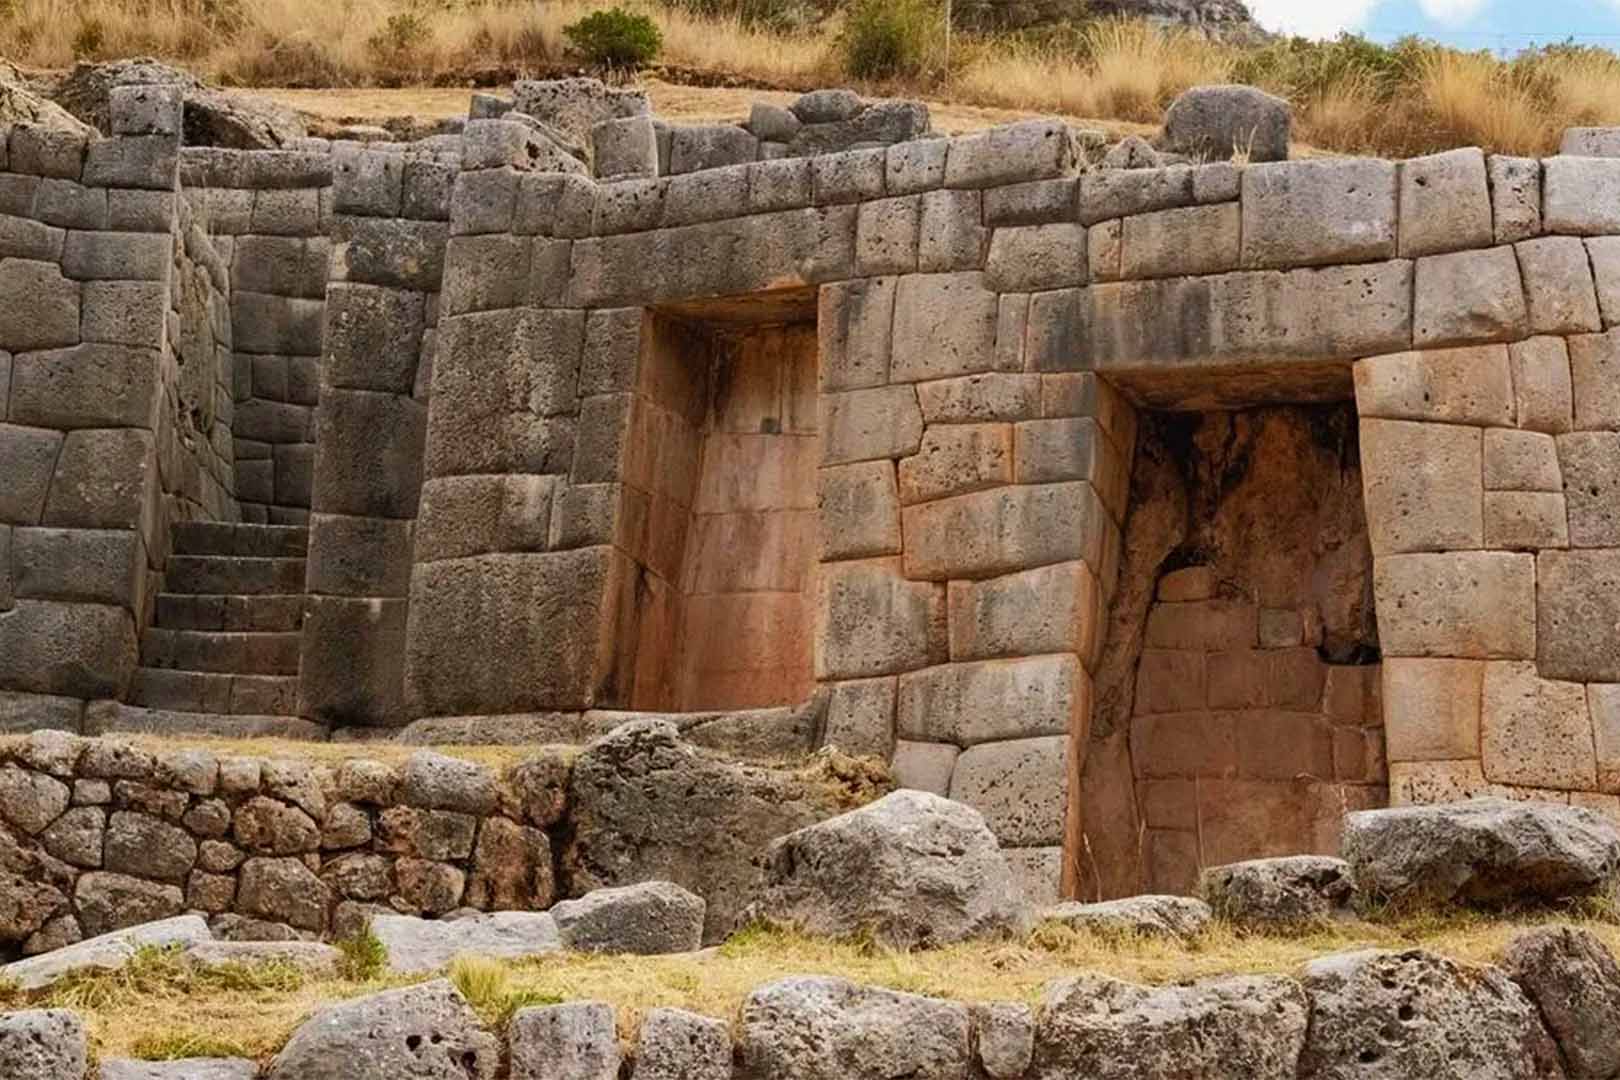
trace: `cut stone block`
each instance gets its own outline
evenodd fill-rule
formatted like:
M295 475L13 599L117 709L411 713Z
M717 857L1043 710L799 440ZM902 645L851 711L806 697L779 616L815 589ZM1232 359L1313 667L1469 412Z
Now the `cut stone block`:
M1388 657L1380 666L1387 755L1392 762L1433 761L1478 757L1483 678L1486 665L1482 661Z
M1512 491L1508 492L1486 492L1484 498L1484 544L1489 549L1532 551L1570 546L1570 537L1565 495L1561 493Z
M945 654L945 587L906 579L901 573L899 559L876 560L831 564L823 568L817 583L816 667L818 679L856 678L892 674L925 666Z
M892 766L897 783L901 788L924 791L943 796L947 794L955 764L960 754L959 748L953 744L897 740Z
M1556 337L1536 337L1508 346L1519 427L1554 434L1571 430L1573 423L1573 390L1568 350L1564 339Z
M1361 441L1369 534L1374 554L1480 548L1483 537L1482 433L1479 429L1445 424L1427 424L1365 418L1361 423Z
M897 684L893 676L834 683L830 685L823 743L849 754L869 756L888 762L895 752L894 719Z
M1586 249L1580 239L1573 237L1545 237L1514 244L1526 295L1531 331L1538 334L1563 334L1597 331L1602 326L1592 272Z
M1620 159L1605 159L1564 156L1557 156L1542 160L1544 229L1547 233L1581 236L1609 235L1620 233Z
M983 578L1051 564L1082 559L1100 568L1106 530L1116 528L1095 489L1083 481L996 489L904 508L902 517L906 546L904 557L907 576L924 580Z
M1480 346L1399 353L1360 360L1354 368L1357 408L1359 416L1390 419L1427 420L1486 426L1512 426L1515 417L1514 388L1507 345Z
M1557 682L1539 677L1534 662L1487 663L1483 683L1483 705L1480 740L1484 774L1491 782L1558 789L1590 790L1596 786L1596 764L1585 685L1573 682Z
M1085 563L1078 560L979 582L953 581L948 587L951 660L974 660L1062 653L1077 653L1089 665L1095 661L1104 615L1102 596L1096 577Z
M1563 476L1568 518L1569 542L1577 548L1620 547L1620 435L1610 432L1590 431L1557 436L1557 447Z
M907 384L822 394L820 431L825 466L868 460L905 457L917 452L923 433L923 420L915 389Z
M1556 439L1548 434L1491 427L1483 435L1485 489L1495 491L1562 492L1564 487L1559 465Z
M998 299L986 285L985 276L977 273L929 275L902 276L896 291L890 377L895 382L923 381L990 370L995 358L995 336L998 323Z
M1123 218L1120 240L1120 268L1115 276L1129 279L1223 273L1238 268L1240 253L1241 212L1238 202L1216 205L1179 208Z
M881 386L888 382L896 281L892 278L873 278L826 285L821 288L818 310L818 332L820 355L820 378L823 391L839 391Z
M1088 274L1086 229L1077 222L1013 227L997 229L992 237L986 268L986 285L999 292L1035 291L1085 284Z
M899 497L902 504L910 505L1013 483L1013 427L1009 424L935 424L926 428L917 454L900 460L898 473Z
M1529 335L1530 321L1518 265L1512 247L1502 247L1425 257L1417 260L1413 314L1413 341L1416 346L1427 348L1464 343L1515 340Z
M956 762L950 787L950 798L978 809L1003 846L1035 846L1059 844L1063 839L1068 767L1068 735L981 744L968 748Z
M1495 243L1502 244L1538 236L1542 233L1542 183L1541 162L1533 158L1519 158L1492 154L1487 164L1491 193Z
M1263 163L1244 170L1242 185L1242 212L1243 266L1256 268L1311 266L1387 259L1396 256L1397 166L1384 160L1322 160Z
M1578 431L1593 430L1620 430L1620 329L1602 334L1577 335L1568 338L1569 364L1573 401L1573 428Z
M1543 551L1536 559L1538 587L1536 657L1541 678L1600 683L1620 683L1620 551L1613 550ZM1526 610L1516 605L1513 611Z
M1089 714L1091 683L1077 657L1067 654L1012 660L1002 660L944 665L901 675L897 708L897 731L901 739L953 743L960 746L1045 735L1065 735Z
M821 557L825 561L895 555L901 551L900 506L893 462L874 461L820 469L820 500Z
M1477 148L1466 148L1400 162L1400 256L1414 257L1488 246L1493 242L1492 210L1484 154Z
M1375 561L1374 581L1381 643L1386 657L1454 657L1476 659L1527 659L1537 654L1537 559L1530 555L1475 551L1438 554L1385 555ZM1543 576L1541 616L1544 627L1548 619L1547 585ZM1565 677L1547 669L1544 654L1543 675ZM1561 553L1545 553L1540 558L1544 560Z

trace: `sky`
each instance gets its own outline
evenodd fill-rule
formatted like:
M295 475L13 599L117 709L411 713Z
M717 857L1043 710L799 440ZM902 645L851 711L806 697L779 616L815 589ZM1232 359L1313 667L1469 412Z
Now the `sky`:
M1314 37L1330 37L1348 29L1384 42L1409 32L1463 47L1515 51L1529 45L1561 41L1571 36L1580 41L1620 49L1620 0L1247 0L1255 19L1268 29Z

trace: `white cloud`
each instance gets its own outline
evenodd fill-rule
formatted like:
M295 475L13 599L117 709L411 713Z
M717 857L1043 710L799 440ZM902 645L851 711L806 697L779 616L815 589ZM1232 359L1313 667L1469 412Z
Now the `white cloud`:
M1380 0L1265 0L1250 0L1248 5L1256 21L1268 30L1314 38L1332 37L1344 31L1355 31L1364 27L1371 12ZM1477 5L1478 0L1422 0L1426 8L1430 3L1440 6Z
M1419 0L1419 6L1425 15L1441 23L1452 26L1467 24L1485 7L1486 0Z

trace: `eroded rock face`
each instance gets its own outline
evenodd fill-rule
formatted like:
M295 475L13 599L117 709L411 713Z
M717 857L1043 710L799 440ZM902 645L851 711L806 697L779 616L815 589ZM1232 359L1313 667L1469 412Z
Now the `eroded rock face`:
M17 69L0 60L0 125L37 124L53 130L66 131L85 137L91 136L94 131L66 110L35 91L25 83Z
M764 883L749 911L752 916L793 924L813 934L841 937L867 932L883 943L902 948L938 946L970 938L1002 935L1026 929L1031 918L1025 898L984 818L970 807L924 792L903 789L860 809L798 831L776 841L767 853Z
M714 943L733 929L759 874L754 862L774 838L836 814L840 808L833 790L784 771L741 764L711 756L681 741L673 724L657 720L628 723L588 746L575 763L571 780L574 832L564 856L576 897L593 889L652 880L669 880L703 897L707 903L704 941Z
M592 891L580 899L560 902L550 909L565 948L578 951L651 955L691 951L701 947L706 903L702 898L670 882L648 882L630 886Z
M1255 860L1207 869L1200 880L1200 893L1218 915L1236 924L1264 928L1284 928L1328 920L1346 915L1354 890L1349 867L1342 859L1310 855Z
M33 1010L0 1015L0 1076L31 1080L83 1080L87 1065L87 1038L82 1022L75 1014L62 1010Z
M449 982L441 980L326 1007L299 1028L270 1065L265 1080L493 1080L500 1063L499 1042L481 1027L475 1013Z
M795 1080L886 1080L897 1077L926 1077L932 1080L966 1080L970 1066L969 1011L965 1005L857 985L838 978L796 977L773 982L752 992L742 1006L738 1038L741 1080L762 1080L791 1077Z
M1371 950L1322 958L1307 965L1300 976L1311 999L1311 1029L1299 1067L1300 1080L1355 1077L1367 1080L1404 1080L1415 1077L1437 1080L1522 1080L1564 1076L1555 1047L1532 1003L1504 973L1496 968L1465 966L1420 950L1401 953Z
M1511 943L1503 958L1503 966L1536 1006L1559 1048L1571 1080L1599 1080L1620 1075L1620 967L1604 944L1590 932L1570 927L1547 927L1524 932Z
M1204 980L1190 985L1150 988L1091 974L1052 983L1045 992L1037 1023L1033 1076L1039 1080L1061 1080L1081 1076L1103 1080L1123 1080L1145 1076L1195 1076L1205 1080L1292 1080L1305 1038L1309 1007L1299 984L1282 977L1244 976Z
M1601 814L1577 807L1489 798L1463 802L1357 812L1346 815L1343 848L1362 896L1392 902L1466 903L1489 906L1518 902L1545 903L1598 893L1613 888L1620 873L1620 834Z
M184 142L190 146L212 146L235 149L279 149L308 133L298 114L262 98L210 88L190 74L150 58L137 58L101 63L80 63L59 85L52 97L71 115L105 133L111 130L109 103L112 88L123 85L150 84L178 87L184 94Z
M1076 929L1105 935L1161 937L1187 940L1197 936L1207 927L1213 916L1210 905L1201 900L1188 897L1161 895L1144 895L1091 904L1068 902L1044 909L1039 918Z

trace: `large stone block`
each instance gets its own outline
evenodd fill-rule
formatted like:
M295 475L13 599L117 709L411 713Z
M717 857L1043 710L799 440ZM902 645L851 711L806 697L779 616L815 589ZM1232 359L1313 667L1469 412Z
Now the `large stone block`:
M18 525L34 525L41 521L52 476L63 441L62 433L49 429L0 424L0 475L7 479L0 487L0 522Z
M422 476L427 409L420 401L394 394L329 388L323 393L317 415L317 454L314 477L314 509L329 513L408 519L416 517Z
M889 375L893 382L922 381L991 370L995 359L995 338L998 321L998 302L984 275L973 273L929 275L908 275L900 278L895 297L894 332Z
M1567 339L1573 402L1573 428L1579 431L1620 429L1620 328L1604 334L1582 334Z
M1076 223L1041 224L996 229L990 243L985 279L988 286L998 292L1037 291L1085 284L1088 277L1088 260L1086 246L1086 228Z
M1569 431L1573 424L1573 389L1568 349L1564 339L1556 337L1535 337L1509 346L1510 366L1519 427L1554 434Z
M527 475L479 475L430 479L423 486L420 513L416 526L415 557L421 563L498 552L534 552L547 550L551 526L551 513L557 482L556 477Z
M1510 369L1508 346L1489 345L1399 353L1361 360L1354 366L1357 412L1362 417L1435 421L1486 426L1512 426L1515 418L1514 384Z
M137 662L137 642L131 613L121 607L47 601L17 600L10 611L0 613L0 688L90 699L118 697L127 689Z
M1484 501L1484 543L1488 549L1534 551L1546 548L1569 547L1569 527L1565 496L1560 493L1512 491L1506 492L1486 491Z
M983 218L981 194L976 191L946 190L926 192L922 197L919 228L918 269L925 273L961 270L977 270L983 268L990 232L981 225Z
M1474 659L1527 659L1537 654L1537 558L1530 555L1476 551L1438 554L1387 555L1376 560L1374 579L1381 644L1386 657L1452 657ZM1547 621L1547 605L1543 603L1540 618ZM1555 677L1566 677L1545 669L1542 673ZM1544 580L1541 593L1544 602L1547 594Z
M933 424L925 430L917 454L901 459L898 470L899 498L902 504L909 505L1011 484L1013 480L1013 427L1008 424L952 424Z
M1493 155L1488 159L1487 167L1491 196L1495 243L1510 243L1540 235L1542 230L1542 183L1541 162L1533 158L1521 158Z
M1413 343L1421 348L1476 342L1515 340L1527 336L1530 330L1529 316L1517 260L1511 247L1502 247L1425 257L1417 260L1413 304Z
M242 236L235 241L231 280L232 292L250 292L318 300L324 298L329 248L326 239L312 240L297 236Z
M145 233L98 231L69 231L64 242L62 269L63 276L79 281L96 280L124 280L167 281L173 255L172 238L166 233Z
M157 351L94 343L70 349L20 354L14 357L9 420L14 424L67 429L90 427L153 427L159 392L159 355Z
M1536 657L1542 678L1597 683L1620 683L1620 551L1612 550L1544 551L1535 559L1538 587Z
M157 493L157 457L151 432L129 428L89 429L70 432L64 440L42 521L46 525L87 528L135 529L142 526L148 503Z
M14 590L17 598L104 604L138 610L145 578L145 553L138 534L129 530L18 528L13 531L11 558Z
M893 273L914 273L917 268L921 204L920 197L912 196L861 203L858 210L856 246L856 273L865 276Z
M1585 686L1575 682L1557 682L1539 677L1534 662L1498 662L1485 664L1480 742L1484 774L1490 782L1555 789L1591 791L1596 785L1596 761Z
M1234 157L1258 163L1287 160L1293 119L1289 102L1251 86L1197 86L1180 94L1165 114L1165 140L1177 152L1219 161Z
M242 291L232 295L232 346L242 352L276 354L319 355L322 351L324 301Z
M950 781L960 750L953 744L896 740L891 769L900 788L927 792L943 796L948 794Z
M895 555L901 550L900 505L893 462L874 461L822 469L819 473L819 521L821 536L821 558L825 561Z
M1583 236L1620 234L1620 159L1603 159L1565 156L1543 159L1543 224L1547 233Z
M362 284L332 283L326 294L323 374L328 385L337 388L411 394L416 383L425 322L425 296L417 292Z
M944 183L948 188L983 188L1060 176L1071 173L1080 161L1079 146L1065 122L1053 119L1017 122L953 140L949 144Z
M820 396L820 425L824 464L833 465L867 460L905 457L917 452L923 435L923 421L915 388L908 385L875 387L839 393L825 393Z
M1557 448L1567 504L1569 541L1576 548L1620 547L1620 436L1612 432L1591 431L1557 435Z
M362 282L432 292L438 291L443 280L448 237L448 224L441 222L422 222L366 217L345 217L334 220L331 271L331 280Z
M606 675L605 648L611 617L612 551L602 546L547 554L490 555L419 565L413 573L407 652L406 694L412 716L466 715L589 708Z
M1531 431L1520 431L1503 428L1491 428L1484 431L1484 485L1487 490L1530 492L1563 492L1563 483L1558 458L1557 443L1553 436Z
M823 744L836 747L847 754L872 756L888 763L895 750L894 723L897 682L893 676L831 683L828 689L829 695Z
M1073 561L978 582L956 581L949 584L948 601L951 660L958 661L1074 652L1090 667L1096 658L1105 612L1097 577L1084 562Z
M301 643L299 674L299 714L332 725L400 725L407 719L401 707L402 670L405 656L406 602L395 599L312 596L307 598Z
M1084 481L994 489L904 508L902 523L907 545L904 556L907 577L926 580L984 578L1045 565L1083 559L1095 567L1100 566L1105 530L1114 527L1096 490Z
M1592 271L1585 245L1576 237L1544 237L1514 244L1526 295L1531 331L1538 334L1566 334L1597 331L1602 327Z
M1078 480L1088 481L1096 488L1116 522L1123 521L1129 492L1129 461L1103 433L1099 422L1091 416L1028 421L1014 425L1014 443L1015 479L1020 485Z
M821 288L818 313L819 367L820 384L823 391L839 391L881 386L888 382L891 350L896 281L892 278L872 278L826 285Z
M1318 160L1259 164L1244 170L1242 185L1242 257L1245 267L1292 267L1388 259L1396 255L1397 175L1394 163L1366 159Z
M0 312L0 348L18 352L74 345L80 340L80 285L65 279L55 263L0 258L0 293L8 297L8 302Z
M1195 202L1194 181L1196 172L1192 167L1180 165L1166 168L1107 168L1085 172L1080 180L1079 220L1088 227L1104 221L1190 205Z
M950 786L950 798L976 808L1004 846L1034 846L1059 844L1063 840L1067 785L1069 736L1060 735L981 744L967 748L957 760Z
M922 383L916 387L924 421L929 425L952 424L971 424L992 421L1030 420L1040 415L1040 380L1036 375L992 372Z
M1483 544L1482 430L1473 427L1376 419L1363 419L1361 423L1361 449L1369 536L1375 556L1406 552L1478 549Z
M1468 660L1387 657L1380 668L1387 757L1391 762L1438 761L1476 758L1479 754L1483 684L1486 662Z
M900 677L895 726L900 739L951 743L963 747L1011 739L1063 735L1086 729L1091 705L1091 683L1078 657L1063 654L1030 658L947 664L906 674Z
M165 318L169 311L169 291L165 284L149 282L98 281L84 284L82 298L81 337L85 342L101 342L149 348L161 348L164 342Z
M1119 277L1131 279L1223 273L1238 268L1240 252L1241 212L1239 204L1234 203L1180 208L1127 217L1122 221Z
M412 559L414 530L412 521L316 513L311 516L307 582L308 592L321 595L359 597L404 597L408 595Z
M817 679L862 678L914 670L944 659L947 653L945 589L943 585L905 580L898 559L891 558L823 565L817 579L815 662Z
M1485 158L1480 149L1471 147L1410 159L1400 163L1400 209L1399 250L1401 257L1414 257L1489 246L1493 243L1493 221Z

